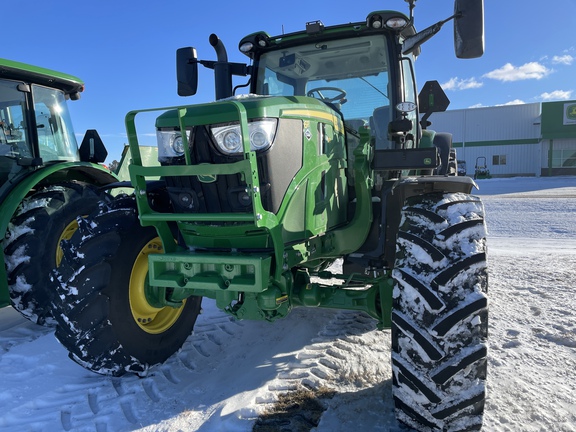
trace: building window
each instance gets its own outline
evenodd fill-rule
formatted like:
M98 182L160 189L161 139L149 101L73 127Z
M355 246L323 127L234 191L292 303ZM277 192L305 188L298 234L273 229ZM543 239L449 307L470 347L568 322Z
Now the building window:
M553 150L552 153L552 164L551 164L553 168L571 168L576 167L576 152L572 149L563 149L559 150Z
M506 155L493 155L493 159L492 164L495 165L506 165Z

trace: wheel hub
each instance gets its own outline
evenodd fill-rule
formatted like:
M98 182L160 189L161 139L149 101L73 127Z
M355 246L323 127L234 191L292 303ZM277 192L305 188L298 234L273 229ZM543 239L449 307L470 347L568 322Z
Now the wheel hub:
M149 288L148 275L148 255L163 252L161 240L157 237L146 244L139 253L133 265L130 280L129 294L132 316L139 327L146 332L152 334L159 334L164 332L172 326L178 319L183 309L184 302L177 308L168 306L162 307L155 307L147 299L146 292Z

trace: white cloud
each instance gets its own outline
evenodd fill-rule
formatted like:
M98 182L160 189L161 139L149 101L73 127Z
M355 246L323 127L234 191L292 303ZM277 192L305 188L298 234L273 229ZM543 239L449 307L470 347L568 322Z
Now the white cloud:
M510 101L503 104L498 104L495 106L503 106L514 105L518 105L525 104L524 100L516 99L511 101Z
M478 82L475 78L463 79L459 79L458 77L454 77L447 82L441 85L442 88L446 90L464 90L478 88L482 87L484 83Z
M551 91L550 93L546 92L540 95L541 99L546 100L570 100L573 92L572 90L566 91L561 90Z
M575 58L570 55L566 54L566 55L559 56L555 56L552 58L552 62L556 64L559 64L570 65L573 63L574 59Z
M552 71L541 64L537 62L530 62L518 67L508 63L503 66L484 75L484 77L505 82L535 79L539 80L550 74Z
M470 109L478 108L482 108L486 106L481 103L478 103L468 107Z

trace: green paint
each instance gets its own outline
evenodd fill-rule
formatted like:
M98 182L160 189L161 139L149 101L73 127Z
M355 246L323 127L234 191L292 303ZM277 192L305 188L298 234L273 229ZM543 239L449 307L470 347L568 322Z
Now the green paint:
M4 78L21 80L27 82L32 82L63 90L67 93L81 92L84 86L84 82L78 78L74 76L56 71L27 64L0 58L0 76Z
M542 103L542 115L541 130L543 139L572 139L576 137L576 123L569 123L574 121L574 117L576 108L576 101L562 101L558 102L550 102ZM569 124L565 124L568 119Z

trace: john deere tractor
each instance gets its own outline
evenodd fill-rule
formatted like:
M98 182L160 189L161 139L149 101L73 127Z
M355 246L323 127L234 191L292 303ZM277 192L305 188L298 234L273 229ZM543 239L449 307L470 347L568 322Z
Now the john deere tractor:
M79 230L63 245L64 259L53 275L58 325L56 335L76 362L95 372L117 376L127 373L145 374L151 366L162 362L177 351L192 331L203 297L214 299L217 306L235 318L273 321L286 317L294 307L350 309L364 312L378 321L379 328L392 328L393 395L399 420L421 430L477 430L481 428L486 386L487 298L486 240L483 204L471 192L475 185L471 177L456 177L456 160L449 135L428 130L430 113L446 109L447 99L436 82L427 83L417 98L413 63L422 45L448 21L454 20L456 56L464 58L480 57L484 50L482 0L456 0L454 15L418 33L413 26L414 0L409 0L409 15L393 11L372 11L364 21L328 27L317 21L308 23L304 31L272 37L264 32L251 33L238 43L249 64L229 62L225 47L216 35L209 36L218 60L199 60L193 47L177 51L178 94L185 96L196 94L198 65L215 70L216 102L131 112L125 117L132 158L129 177L136 193L102 201L99 211L79 221ZM146 165L140 154L136 118L151 111L159 111L156 120L159 166ZM235 95L232 76L246 77L247 94Z
M97 209L99 200L97 188L118 179L98 162L104 162L106 151L96 131L88 131L79 152L66 101L79 99L84 83L75 77L46 69L8 60L0 59L0 232L4 234L0 251L4 265L0 265L0 307L11 304L26 317L37 323L47 323L51 316L48 292L49 273L61 261L62 253L59 244L62 239L69 238L77 228L76 216L87 215Z

